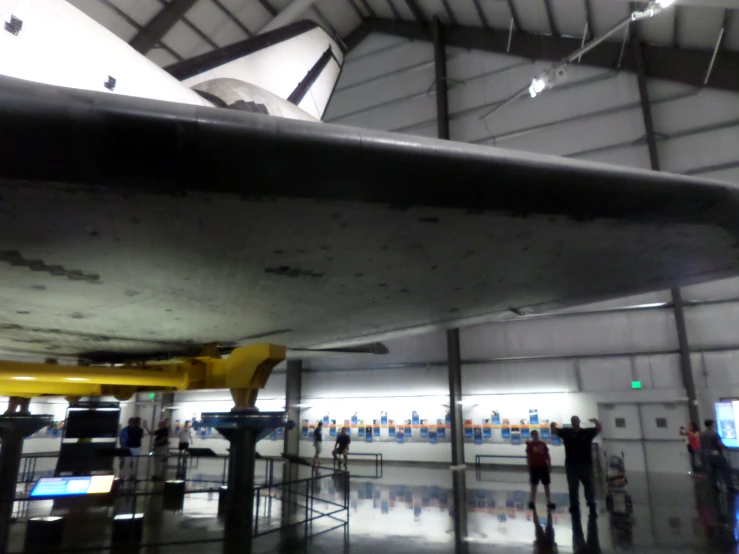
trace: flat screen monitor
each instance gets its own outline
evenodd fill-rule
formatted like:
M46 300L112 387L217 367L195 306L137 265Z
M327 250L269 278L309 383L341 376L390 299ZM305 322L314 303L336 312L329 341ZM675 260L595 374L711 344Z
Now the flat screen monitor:
M716 419L716 425L717 431L725 446L732 448L739 448L739 438L737 435L737 430L739 427L739 400L728 400L715 403Z
M30 496L34 498L51 498L73 496L80 496L100 494L106 494L110 492L113 484L114 479L114 475L97 475L95 476L73 477L60 477L42 478L38 480L31 492Z
M119 425L120 409L75 410L70 409L67 415L67 420L65 426L64 437L69 439L82 438L117 438Z

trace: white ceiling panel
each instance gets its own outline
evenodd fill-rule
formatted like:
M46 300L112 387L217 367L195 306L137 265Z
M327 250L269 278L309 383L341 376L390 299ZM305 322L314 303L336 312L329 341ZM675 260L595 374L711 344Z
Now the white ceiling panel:
M481 6L486 16L491 27L499 29L508 29L511 21L511 14L507 0L480 0Z
M730 14L728 27L723 38L723 47L729 50L739 51L739 10L735 10Z
M317 3L316 6L329 23L342 37L346 37L362 22L354 9L349 5L348 0L340 2L336 2L336 0L324 0ZM311 10L304 15L309 16L315 10ZM323 25L319 17L317 21Z
M550 29L545 6L544 0L512 0L522 26L521 30L531 32L549 32Z
M446 24L450 23L446 10L444 8L441 0L417 0L420 7L427 19L430 21L433 17L438 16L441 21ZM456 6L456 2L453 0L450 3L453 10ZM404 0L399 1L404 2Z
M134 20L141 25L145 25L162 9L162 5L155 0L102 0L107 1L119 8ZM101 0L85 0L90 3Z
M650 169L650 164L648 150L646 146L626 146L622 148L603 152L599 152L578 157L577 159L592 161L644 169Z
M375 16L379 18L385 18L390 19L394 18L393 12L388 4L388 0L368 0L368 3L375 13Z
M348 53L345 59L345 65L380 52L388 50L398 50L404 47L410 42L406 39L393 36L373 33L368 36L358 45Z
M97 0L67 0L74 6L118 36L118 37L127 42L131 40L137 33L138 29L130 24L123 18L116 13L114 9L110 7L106 4Z
M221 0L222 4L243 24L252 32L255 33L265 25L271 19L271 15L255 0Z
M739 134L736 127L714 131L659 142L662 166L665 171L681 173L696 168L710 166L739 160Z
M197 34L184 23L180 21L172 27L172 29L167 33L163 39L166 44L183 57L187 59L212 50L211 46L200 38Z
M210 0L200 0L187 12L186 17L198 28L220 46L224 46L248 38L246 34L220 9Z
M392 1L395 6L400 14L402 19L409 21L415 21L413 14L406 1L407 0L388 0Z
M161 67L165 67L179 61L167 51L161 48L154 48L148 52L146 57Z
M595 28L594 33L597 36L603 35L612 28L626 19L630 16L631 11L629 3L610 0L593 0L591 3L593 8L592 11L593 24Z
M700 174L701 177L708 178L731 183L739 183L739 167L732 168L721 170L703 173Z
M728 122L733 122L739 120L739 101L735 93L704 89L697 94L688 96L671 102L653 104L652 111L656 130L667 135L688 132L692 129Z
M715 45L718 35L723 23L724 11L719 9L705 9L693 7L681 7L681 22L684 22L680 29L680 44L682 47L712 49Z
M552 7L555 22L558 30L562 35L578 37L582 37L585 27L586 19L585 0L549 0Z
M639 26L640 35L642 39L649 43L658 44L672 45L675 25L675 20L676 14L681 20L683 24L682 14L682 10L671 10L661 13L654 17L640 21ZM686 21L687 25L682 27L686 32L690 33L690 25Z
M459 25L475 27L482 27L483 25L472 0L451 0L450 5Z

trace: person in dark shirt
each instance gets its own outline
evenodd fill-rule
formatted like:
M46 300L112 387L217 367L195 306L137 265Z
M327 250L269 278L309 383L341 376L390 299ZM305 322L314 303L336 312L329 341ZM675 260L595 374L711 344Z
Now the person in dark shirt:
M733 480L731 468L724 454L726 448L715 428L715 421L711 419L704 420L705 429L700 436L700 450L704 458L704 467L707 467L710 479L712 484L715 489L719 488L720 479L724 480L728 489L732 491L736 490Z
M121 478L133 477L134 468L136 467L136 456L140 456L143 436L143 431L140 418L129 418L127 426L123 428L120 434L120 444L121 448L128 448L130 452L130 458L121 457L120 464ZM125 463L128 459L128 464ZM126 469L126 464L129 467Z
M170 432L168 420L159 421L158 430L149 433L154 437L153 453L154 457L154 474L151 480L164 480L166 471Z
M586 501L592 514L596 514L595 494L592 461L592 441L602 430L602 424L596 419L588 420L596 426L588 429L581 428L579 416L571 416L572 428L558 428L555 422L551 422L551 434L558 436L562 439L565 450L565 466L568 483L570 502L570 512L574 513L579 512L579 486L582 481Z
M338 457L339 455L343 455L344 463L345 468L347 468L348 458L348 451L351 440L346 428L342 428L341 432L337 438L335 447L332 454L335 461L338 460L338 467L341 468L341 461Z
M314 429L313 438L314 453L313 464L316 468L319 464L319 457L322 451L322 428L323 422L319 421L315 430Z

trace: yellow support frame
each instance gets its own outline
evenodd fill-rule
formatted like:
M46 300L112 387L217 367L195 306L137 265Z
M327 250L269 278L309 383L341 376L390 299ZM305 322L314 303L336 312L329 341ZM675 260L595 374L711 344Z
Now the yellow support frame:
M175 390L230 389L237 407L253 407L259 390L264 388L273 368L286 358L286 350L284 346L269 344L257 344L234 349L226 360L216 356L217 352L206 350L210 355L159 362L152 362L134 366L111 367L105 366L68 366L51 363L35 363L0 361L0 395L25 398L47 395L81 396L112 395L120 399L130 398L134 393L143 390Z

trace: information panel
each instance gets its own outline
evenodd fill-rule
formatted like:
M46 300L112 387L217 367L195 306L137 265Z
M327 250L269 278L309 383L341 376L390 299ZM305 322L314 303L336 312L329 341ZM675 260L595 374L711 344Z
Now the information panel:
M101 494L110 493L114 479L114 475L97 475L95 476L69 477L40 478L30 493L30 497L41 497L48 498L70 496L78 496L94 494Z
M739 400L733 400L731 401L723 401L715 403L717 432L721 438L724 445L730 448L739 448L739 439L737 436L737 428L739 428L739 423L736 418L739 416Z

